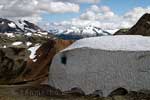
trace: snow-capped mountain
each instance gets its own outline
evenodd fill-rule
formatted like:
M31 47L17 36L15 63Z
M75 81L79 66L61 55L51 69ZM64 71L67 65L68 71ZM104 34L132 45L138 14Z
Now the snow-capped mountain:
M34 24L28 21L24 20L23 21L19 20L20 21L16 22L6 19L0 18L0 33L22 33L33 32L31 33L36 32L41 32L45 31L41 29L41 28Z
M19 19L18 23L19 21L19 26L22 27L25 32L38 32L45 31L43 30L38 26L30 22L25 20L21 21Z
M20 33L28 37L35 36L44 37L48 37L46 36L52 37L54 36L55 38L68 39L66 40L71 39L76 40L87 37L102 36L108 35L112 35L111 31L104 30L98 27L90 25L84 27L70 26L65 26L57 24L50 24L47 26L46 26L49 31L45 31L41 28L33 23L30 22L25 20L22 21L20 20L16 22L6 19L1 18L0 21L0 34L4 33L3 34L8 36L9 37L15 37L16 35L16 33Z
M0 18L0 33L5 33L5 32L9 33L14 32L23 32L23 30L22 29L18 27L19 26L14 23L16 22L11 21L6 19Z
M0 47L7 48L5 47L12 46L27 46L27 47L36 45L37 44L41 44L47 42L47 40L55 38L55 37L52 36L54 35L48 34L48 32L41 29L41 28L34 24L28 21L13 21L6 19L0 18Z
M90 36L99 36L110 35L112 34L100 28L93 26L80 27L76 27L74 26L72 27L71 27L67 29L62 31L63 30L59 31L61 30L56 30L58 31L54 33L56 34L59 35L61 34L66 35L74 35L87 36L87 37Z
M109 30L108 32L106 29L106 31L98 27L92 26L91 25L84 27L80 27L72 26L68 28L69 27L62 29L55 29L57 28L53 29L50 29L49 32L50 33L58 37L64 39L68 39L66 40L70 39L77 40L82 38L89 37L101 36L112 35L113 33L113 31Z

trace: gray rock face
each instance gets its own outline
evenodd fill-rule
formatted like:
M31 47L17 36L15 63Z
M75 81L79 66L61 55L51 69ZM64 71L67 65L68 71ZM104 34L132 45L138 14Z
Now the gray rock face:
M114 90L120 87L124 88L128 90L132 90L135 91L143 89L150 89L150 51L126 51L128 50L122 51L113 51L96 49L84 48L76 48L78 49L74 49L58 53L54 58L50 69L49 78L49 84L64 91L70 89L74 87L78 87L82 89L86 94L89 94L96 90L102 90L104 96L106 96Z
M0 48L0 84L9 84L14 82L16 78L20 75L23 70L25 69L27 60L28 60L29 54L29 52L25 49L27 48L21 47L10 47L6 48Z

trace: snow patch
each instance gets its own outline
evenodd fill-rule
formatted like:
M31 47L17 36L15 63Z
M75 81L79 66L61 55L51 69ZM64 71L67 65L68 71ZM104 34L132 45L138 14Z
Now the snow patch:
M40 34L35 33L34 35L37 36L42 37L42 35Z
M8 26L12 28L16 28L16 26L13 22L9 22L11 23L8 23Z
M29 32L25 34L28 36L32 36L32 33Z
M6 36L11 38L16 36L13 34L15 33L4 33L5 36L6 34Z
M28 46L32 45L32 43L30 42L26 42L27 47Z
M36 59L31 60L34 62L35 62L38 60Z
M7 48L6 44L5 46L4 44L3 48Z
M111 34L115 34L119 29L115 29L111 30L105 30Z
M34 47L30 47L28 50L31 52L30 57L30 59L34 59L36 57L35 53L36 55L36 52L41 45L40 44L36 44Z
M12 43L13 46L21 45L23 43L19 41L17 42Z
M38 32L39 34L44 35L48 35L48 33L46 32Z

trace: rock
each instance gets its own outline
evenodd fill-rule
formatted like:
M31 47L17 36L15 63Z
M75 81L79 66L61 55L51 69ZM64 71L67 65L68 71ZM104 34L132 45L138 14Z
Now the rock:
M15 32L23 32L23 30L16 25L15 22L11 21L7 19L0 18L0 33L3 33L8 32L6 33Z
M149 13L145 13L147 14L144 14L132 28L128 29L121 29L114 34L115 35L137 35L150 36L150 14Z
M15 83L17 77L19 77L26 67L26 63L28 59L29 53L26 48L22 47L18 47L12 46L13 47L1 48L0 49L0 84L10 84Z
M75 87L76 88L70 88L72 89L68 91L64 91L65 95L66 94L77 96L84 96L86 94L83 92L84 91L79 88Z
M145 88L145 90L143 89L141 90L140 90L137 92L143 93L149 95L150 95L150 90L146 90Z
M125 34L129 35L137 35L150 36L150 14L146 13L147 14L144 14L134 26Z
M25 20L23 21L24 25L24 31L29 32L34 32L43 31L40 27L28 21ZM20 23L22 23L21 21Z
M103 97L103 93L102 90L96 90L91 94L89 94L89 96L96 97Z
M125 35L128 31L130 29L122 29L118 30L118 31L113 34L115 35Z
M44 81L44 84L49 83L45 81L46 80L48 79L48 73L50 64L51 66L51 62L52 60L54 55L61 50L65 48L71 44L73 43L73 41L61 40L48 40L47 42L41 45L38 49L35 54L36 55L34 59L28 59L26 69L23 73L22 75L23 79L24 80L28 81L32 81L36 83L37 84L38 84Z
M150 37L130 35L122 36L123 35L119 35L115 36L107 36L87 38L79 40L74 43L70 46L64 50L56 54L53 59L52 63L50 67L49 78L49 83L50 85L59 89L63 91L69 90L71 88L76 87L80 88L84 91L86 95L91 93L95 90L102 90L104 96L108 96L112 91L119 87L120 87L124 88L128 90L132 90L136 91L144 88L149 89L150 89L150 79L149 75L150 71L149 69L150 61Z
M128 91L126 89L119 87L121 88L118 88L110 93L109 96L112 97L113 96L124 95L128 94Z

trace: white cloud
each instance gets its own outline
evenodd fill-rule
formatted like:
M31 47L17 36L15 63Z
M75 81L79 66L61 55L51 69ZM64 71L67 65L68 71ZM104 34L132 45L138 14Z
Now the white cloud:
M101 0L76 0L79 2L84 2L93 3L97 3Z
M18 17L4 17L11 20L16 21L16 24L18 20L25 20L29 21L33 23L36 23L37 25L37 23L42 21L43 18L39 15L35 14L36 15L22 17L16 16Z
M56 1L68 2L79 3L84 3L82 2L87 3L97 3L101 1L99 0L51 0L55 2Z
M111 10L109 7L105 6L99 7L95 5L92 6L88 9L87 10L85 13L81 14L80 19L85 20L97 20L102 21L107 19L108 20L113 18L114 16L115 18L115 15Z
M143 7L138 7L136 8L135 8L128 12L124 14L123 19L126 19L131 25L132 23L135 24L138 19L144 14L146 13L150 13L150 7L142 8Z
M29 16L36 13L37 11L35 10L36 4L32 1L36 1L34 0L10 0L12 1L8 0L0 0L0 16L5 17L15 17L19 16L22 17Z
M19 18L24 19L33 19L32 23L33 22L36 22L40 20L41 20L41 14L42 12L51 13L62 13L75 12L75 13L79 11L80 9L79 4L76 4L72 2L66 2L60 1L58 2L54 1L56 2L49 0L0 0L0 17L7 18L15 19Z
M65 2L67 3L59 2L50 2L48 3L41 3L38 5L38 9L43 10L41 11L46 11L50 13L59 13L74 12L79 12L80 8L79 5L73 3Z
M79 18L75 18L69 21L63 21L61 24L65 25L66 24L78 26L83 26L92 25L100 27L104 29L113 29L128 28L132 27L138 20L142 15L146 13L150 13L150 7L144 7L146 8L138 7L137 7L122 15L118 15L116 14L112 11L111 10L108 6L99 6L101 7L94 5L92 6L85 11L87 12L82 13Z
M10 0L12 1L8 0L0 0L0 10L1 16L13 17L17 17L18 16L23 17L32 15L37 14L41 11L44 11L50 13L59 13L74 12L78 12L80 8L78 4L71 3L67 2L53 2L41 0Z

